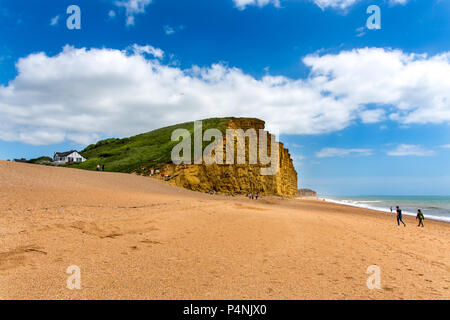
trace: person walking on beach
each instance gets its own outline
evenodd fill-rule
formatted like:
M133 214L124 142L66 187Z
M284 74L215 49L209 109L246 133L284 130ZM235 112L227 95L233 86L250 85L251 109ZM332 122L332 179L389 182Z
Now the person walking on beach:
M402 212L400 208L398 207L400 206L396 206L397 216L397 220L398 226L400 226L400 222L402 222L404 226L405 228L406 226L407 225L403 222L402 217Z
M255 196L255 199L258 200L259 194L259 192L257 192Z
M424 227L423 223L424 217L424 216L420 209L418 209L417 215L416 217L416 221L418 218L419 222L418 227Z
M103 172L105 168L105 167L104 163L101 168L102 173Z
M393 210L392 206L391 205L390 210L392 214Z
M96 168L97 171L101 170L100 169L100 165L98 164Z

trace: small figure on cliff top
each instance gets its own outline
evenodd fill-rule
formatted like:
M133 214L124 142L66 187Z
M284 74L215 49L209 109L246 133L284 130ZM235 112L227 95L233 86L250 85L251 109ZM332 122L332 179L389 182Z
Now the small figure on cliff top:
M424 227L423 223L424 217L424 216L420 209L418 209L417 216L416 215L416 220L419 219L419 222L418 227Z

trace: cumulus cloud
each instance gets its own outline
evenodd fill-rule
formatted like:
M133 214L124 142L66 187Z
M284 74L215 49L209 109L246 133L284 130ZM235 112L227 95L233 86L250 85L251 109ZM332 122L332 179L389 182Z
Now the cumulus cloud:
M384 117L384 113L381 108L390 113L386 117L404 124L421 123L446 123L450 122L450 71L450 52L439 54L434 56L407 54L399 50L390 50L378 48L366 48L346 51L333 55L309 55L302 61L312 68L312 75L310 82L326 91L330 92L340 101L356 106L363 106L373 103L380 107L378 111L360 112L359 116L368 123Z
M137 14L141 14L146 12L146 7L153 1L151 0L119 0L114 2L114 4L118 7L123 8L125 9L126 21L126 25L129 26L133 26L135 23L135 17Z
M428 150L423 147L424 146L418 145L401 144L394 149L387 152L387 155L392 156L432 156L436 153L432 150Z
M372 150L370 149L354 149L334 148L324 148L322 149L316 153L316 157L320 158L335 157L343 157L351 155L362 156L369 156L373 154Z
M271 131L287 134L320 134L342 130L356 122L373 123L388 119L403 123L450 123L450 53L428 57L384 49L370 48L342 52L334 55L309 55L302 60L312 71L307 79L296 79L267 75L259 80L237 68L216 64L206 67L193 66L187 70L164 62L164 51L149 45L132 45L125 50L65 47L58 55L49 56L44 53L34 53L20 59L16 65L18 75L5 86L0 86L0 139L35 144L49 144L68 140L83 144L100 136L127 136L144 132L163 126L185 121L220 116L242 116L263 118Z

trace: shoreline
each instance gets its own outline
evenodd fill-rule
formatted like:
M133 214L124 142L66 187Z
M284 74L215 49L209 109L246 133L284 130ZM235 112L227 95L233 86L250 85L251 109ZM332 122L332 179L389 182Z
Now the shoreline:
M333 203L356 208L371 210L383 213L396 214L395 210L394 209L391 213L390 209L386 209L375 207L369 205L365 206L352 203L344 202L346 201L332 199L319 196L316 199L319 201L324 201L329 203ZM425 215L425 220L430 220L437 221L445 223L450 223L450 217L440 217L432 215ZM402 210L403 215L412 217L416 218L416 213L410 212L411 211Z

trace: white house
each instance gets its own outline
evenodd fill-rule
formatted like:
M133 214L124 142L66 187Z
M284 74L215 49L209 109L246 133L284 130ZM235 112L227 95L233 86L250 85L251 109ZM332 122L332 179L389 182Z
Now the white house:
M56 152L54 155L53 159L55 164L63 164L71 162L79 163L84 162L87 160L76 151L77 150L71 150L73 151L63 152Z

